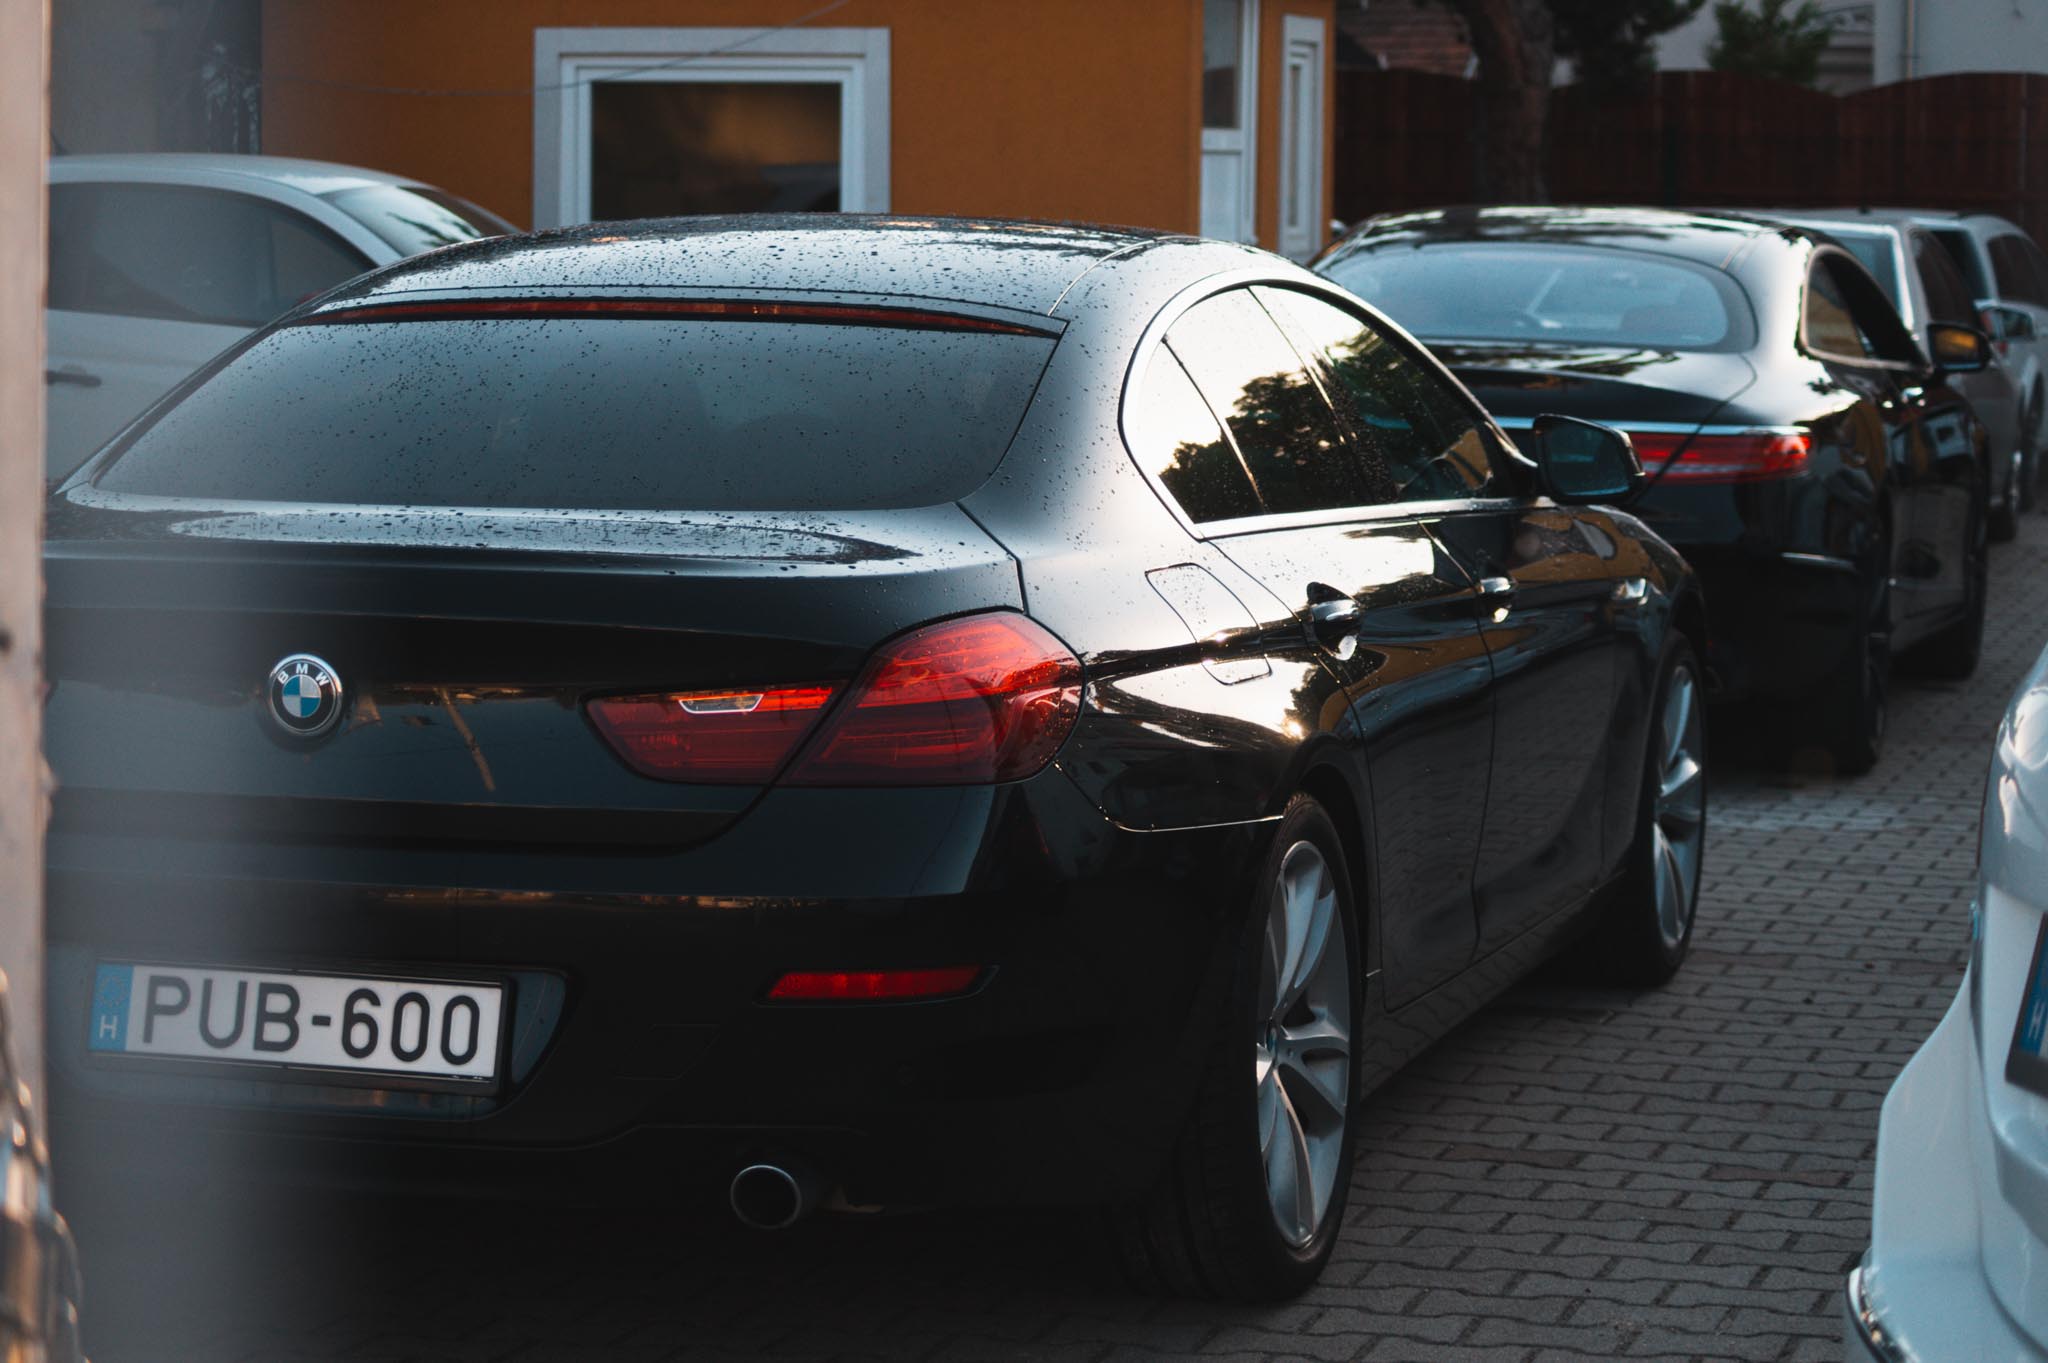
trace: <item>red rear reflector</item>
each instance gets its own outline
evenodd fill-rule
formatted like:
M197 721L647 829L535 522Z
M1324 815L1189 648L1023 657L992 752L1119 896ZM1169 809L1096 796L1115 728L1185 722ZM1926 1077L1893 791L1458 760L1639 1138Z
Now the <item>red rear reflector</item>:
M833 686L809 686L667 693L592 699L586 709L601 734L636 772L657 779L713 784L760 784L768 782L815 725L834 693Z
M978 965L943 968L888 971L840 972L792 972L783 975L768 992L770 1000L795 1001L878 1001L933 997L965 993L982 973Z
M1766 432L1692 435L1630 432L1639 458L1647 472L1666 481L1697 482L1732 482L1766 480L1793 476L1806 470L1811 450L1811 441L1807 435Z
M1011 781L1034 775L1048 764L1071 731L1079 710L1082 682L1081 664L1055 637L1021 614L997 612L955 619L916 630L884 645L852 687L851 693L787 776L787 783L816 786L971 784Z

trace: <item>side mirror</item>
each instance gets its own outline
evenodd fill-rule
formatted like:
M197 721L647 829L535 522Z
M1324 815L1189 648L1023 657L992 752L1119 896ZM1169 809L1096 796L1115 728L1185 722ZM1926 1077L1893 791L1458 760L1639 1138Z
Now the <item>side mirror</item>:
M1540 415L1531 423L1537 446L1536 459L1544 491L1556 501L1566 504L1613 502L1629 498L1642 487L1644 472L1628 435L1612 427L1562 415Z
M2032 340L2036 338L2037 330L2032 316L2021 309L2004 305L1991 304L1981 309L1988 333L1994 341Z
M1945 373L1964 373L1981 371L1987 367L1991 352L1988 336L1974 328L1948 323L1930 323L1928 329L1931 357L1937 368Z

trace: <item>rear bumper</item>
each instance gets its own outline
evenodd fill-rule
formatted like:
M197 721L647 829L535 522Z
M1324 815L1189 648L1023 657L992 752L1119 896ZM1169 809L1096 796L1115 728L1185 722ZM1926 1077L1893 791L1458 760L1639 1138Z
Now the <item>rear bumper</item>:
M73 1162L182 1164L215 1156L300 1179L536 1192L541 1182L571 1197L645 1196L728 1179L736 1164L769 1151L812 1160L860 1203L1092 1201L1132 1194L1150 1184L1190 1098L1219 982L1221 926L1247 899L1244 883L1268 824L1143 834L1109 824L1057 769L1012 787L885 792L776 791L713 843L676 853L424 848L314 848L76 832L52 838L49 881L51 1079L59 1156ZM509 1083L489 1098L344 1087L218 1067L167 1074L88 1054L84 1046L92 967L106 958L509 980L514 1018ZM984 965L982 986L964 997L880 1006L765 1003L765 988L785 970L906 968Z

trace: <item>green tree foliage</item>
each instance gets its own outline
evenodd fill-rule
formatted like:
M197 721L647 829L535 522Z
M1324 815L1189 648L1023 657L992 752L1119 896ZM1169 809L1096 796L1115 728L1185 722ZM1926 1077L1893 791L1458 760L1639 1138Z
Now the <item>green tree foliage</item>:
M1810 86L1817 78L1820 61L1834 31L1815 0L1802 0L1792 9L1792 0L1758 0L1754 11L1742 0L1721 0L1713 6L1718 33L1708 52L1709 65L1715 70L1770 77Z
M1547 0L1556 20L1557 54L1572 61L1576 80L1584 87L1598 92L1629 93L1645 87L1656 69L1654 39L1689 21L1706 5L1703 0Z
M1626 90L1644 81L1653 68L1653 39L1697 14L1706 0L1441 0L1464 18L1479 64L1480 127L1475 169L1475 198L1492 202L1541 202L1547 198L1542 172L1542 153L1552 71L1557 56L1572 59L1579 80L1597 89Z

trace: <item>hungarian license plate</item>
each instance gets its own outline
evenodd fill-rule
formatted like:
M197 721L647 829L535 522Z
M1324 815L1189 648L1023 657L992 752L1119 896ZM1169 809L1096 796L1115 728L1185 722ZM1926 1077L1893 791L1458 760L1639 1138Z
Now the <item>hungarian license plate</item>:
M504 988L497 984L220 969L107 962L97 967L89 1021L88 1049L97 1053L358 1072L433 1080L492 1081L499 1075Z

